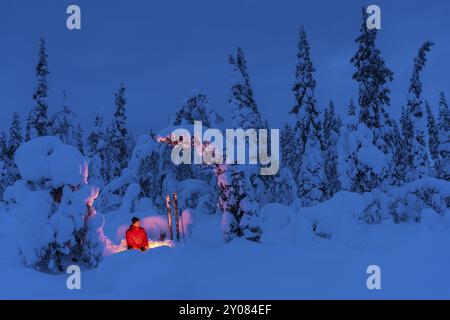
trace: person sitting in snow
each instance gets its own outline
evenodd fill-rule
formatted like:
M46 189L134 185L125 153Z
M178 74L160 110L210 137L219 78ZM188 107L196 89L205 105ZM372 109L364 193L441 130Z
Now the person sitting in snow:
M149 248L148 243L148 238L145 229L140 226L140 219L136 217L132 217L132 223L129 228L126 232L126 240L128 249L134 249L138 250L145 251Z

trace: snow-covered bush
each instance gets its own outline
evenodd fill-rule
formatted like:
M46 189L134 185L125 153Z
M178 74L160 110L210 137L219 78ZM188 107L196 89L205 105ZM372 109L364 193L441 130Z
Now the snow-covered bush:
M217 207L217 195L215 192L215 188L213 188L204 181L196 179L190 179L182 181L178 184L178 190L179 207L181 210L188 209L195 209L199 212L206 214L212 214L216 213Z
M345 191L342 191L337 193L329 200L323 202L313 207L306 208L302 208L299 213L303 217L307 218L316 237L336 240L352 248L358 248L364 245L363 232L362 227L356 218L361 215L365 207L365 202L362 195Z
M270 203L262 208L260 215L264 232L261 238L261 243L282 244L291 244L295 239L295 226L294 222L295 212L290 207L276 203Z
M93 203L98 195L98 188L91 186L87 183L88 174L86 162L80 152L73 147L64 144L56 137L42 137L30 141L22 145L16 152L16 160L17 166L23 179L7 190L7 197L9 202L14 204L13 214L17 217L20 227L18 235L19 253L23 263L27 266L46 273L62 273L69 264L77 264L86 268L96 267L101 259L103 250L102 233L103 217L94 210Z
M377 224L391 218L395 223L418 222L422 221L422 211L429 209L439 215L443 216L450 205L450 182L445 181L432 178L424 178L407 184L401 187L393 188L386 192L382 192L378 190L362 194L365 201L365 207L358 219L359 220L369 224Z
M346 117L346 124L341 130L338 146L338 173L341 186L346 190L362 193L369 191L379 186L380 178L386 162L385 155L372 143L373 139L373 133L367 126L361 123L357 123L357 119L353 116Z
M400 223L404 222L413 221L417 222L421 221L423 208L433 209L438 215L444 215L446 210L450 207L450 182L431 178L426 178L424 179L417 180L400 188L392 190L392 195L389 204L389 211L396 223Z

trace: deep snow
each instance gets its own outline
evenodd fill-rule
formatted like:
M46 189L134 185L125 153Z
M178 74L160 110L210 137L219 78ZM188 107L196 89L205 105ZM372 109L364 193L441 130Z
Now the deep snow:
M106 257L96 270L82 272L82 289L70 291L66 287L67 275L47 275L23 267L13 257L15 220L10 214L1 212L0 218L0 239L4 247L0 252L0 299L7 299L176 299L312 299L316 298L389 299L399 298L450 299L450 241L449 222L442 218L422 223L394 224L390 219L379 225L359 225L346 218L352 210L358 210L360 195L345 192L337 194L335 198L316 207L295 213L282 205L269 205L261 211L267 237L259 244L240 239L224 244L220 229L220 215L193 215L192 237L185 244L170 248L162 247L146 252L128 251ZM315 211L318 216L344 216L333 220L336 235L330 239L318 238L311 230L311 213ZM117 212L106 214L105 232L116 244L117 230L125 218ZM374 264L381 266L381 290L368 290L366 284L368 266Z

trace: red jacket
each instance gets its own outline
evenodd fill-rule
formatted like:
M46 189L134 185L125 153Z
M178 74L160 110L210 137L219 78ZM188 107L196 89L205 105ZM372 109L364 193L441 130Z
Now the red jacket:
M131 225L129 229L127 230L126 235L127 246L130 248L135 249L140 249L144 248L148 246L148 239L146 231L141 227L136 227L132 225Z

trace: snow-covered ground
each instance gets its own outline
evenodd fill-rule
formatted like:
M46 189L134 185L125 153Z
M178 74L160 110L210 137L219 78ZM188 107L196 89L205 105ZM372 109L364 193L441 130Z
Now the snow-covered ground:
M237 299L312 299L316 298L359 299L450 299L450 225L443 219L425 219L424 223L395 224L389 220L377 225L357 225L344 217L358 209L359 194L339 193L335 198L316 208L308 209L295 213L280 205L269 205L262 213L265 225L265 234L260 244L238 239L225 245L220 231L220 215L193 215L192 236L183 244L173 248L163 247L146 252L128 251L106 257L97 269L82 272L81 290L68 290L66 286L67 275L48 275L23 267L15 257L15 218L5 212L0 212L0 239L3 248L0 252L0 299ZM311 226L311 215L321 215L333 217L333 235L331 239L320 238L313 234ZM106 214L105 232L111 240L117 242L117 228L126 222L115 212ZM378 265L381 269L381 290L369 290L365 284L369 275L365 272L369 265Z

